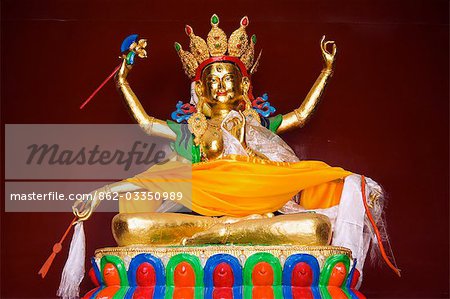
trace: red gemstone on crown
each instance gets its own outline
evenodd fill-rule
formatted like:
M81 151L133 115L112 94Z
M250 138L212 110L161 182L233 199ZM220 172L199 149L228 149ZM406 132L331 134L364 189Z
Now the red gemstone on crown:
M242 23L241 21L242 26L247 26L248 24L248 19L249 18L245 17L242 19Z
M191 26L187 25L185 27L186 34L188 35L192 34L193 30Z

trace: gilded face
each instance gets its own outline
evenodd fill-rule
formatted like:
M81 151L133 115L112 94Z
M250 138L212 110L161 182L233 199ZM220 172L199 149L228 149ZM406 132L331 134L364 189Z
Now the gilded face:
M213 63L207 66L203 71L201 79L203 91L202 90L203 96L207 99L208 103L213 104L221 103L226 104L236 104L242 97L242 75L238 67L231 63L217 62L219 63Z

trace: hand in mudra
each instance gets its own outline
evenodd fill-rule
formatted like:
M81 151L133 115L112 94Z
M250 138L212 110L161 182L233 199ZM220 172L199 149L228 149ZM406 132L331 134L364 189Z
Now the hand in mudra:
M326 70L331 70L333 66L333 64L335 60L337 49L336 45L334 41L325 41L325 35L324 35L321 40L320 45L325 65ZM329 45L333 45L332 46L331 52L327 49L328 44Z
M246 118L245 117L241 111L239 111L239 117L234 117L226 121L225 126L226 129L237 139L238 139L241 144L244 143Z
M73 214L77 217L77 222L87 220L92 214L95 208L95 206L94 199L88 199L86 200L77 200L72 207Z
M107 199L111 196L111 192L108 185L91 192L85 197L81 200L77 200L72 207L72 211L77 218L77 222L87 220L92 214L102 199Z

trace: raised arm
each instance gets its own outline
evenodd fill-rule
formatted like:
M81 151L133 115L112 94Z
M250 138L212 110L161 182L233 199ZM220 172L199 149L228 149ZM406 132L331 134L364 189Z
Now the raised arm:
M136 121L143 130L148 134L154 136L158 136L167 138L175 140L176 136L174 132L169 128L165 121L163 121L148 115L145 111L137 97L131 88L127 80L128 73L132 68L132 63L127 62L126 56L124 55L122 64L120 68L115 77L116 86L119 91L123 97L130 112Z
M291 129L303 127L307 121L308 121L320 100L322 94L327 84L329 78L331 77L336 53L336 44L332 41L325 41L325 36L323 36L320 44L322 53L324 60L324 67L311 89L302 103L298 108L284 115L281 124L277 130L277 133L282 133ZM330 53L327 49L328 44L332 45L332 50Z

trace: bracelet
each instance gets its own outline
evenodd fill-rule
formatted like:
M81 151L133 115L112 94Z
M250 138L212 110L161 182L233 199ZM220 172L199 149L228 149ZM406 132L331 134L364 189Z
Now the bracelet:
M149 123L143 124L140 125L140 126L144 131L145 132L149 135L152 135L153 131L154 117L150 117L149 119Z
M129 83L125 80L121 81L123 80L120 79L116 81L116 85L119 87L124 86L129 86Z
M300 117L300 112L298 110L300 109L296 108L298 109L294 109L294 111L293 111L297 119L297 121L303 123L303 120L301 116Z
M325 74L332 75L333 73L333 71L334 70L330 69L326 68L328 69L324 69L320 72Z

